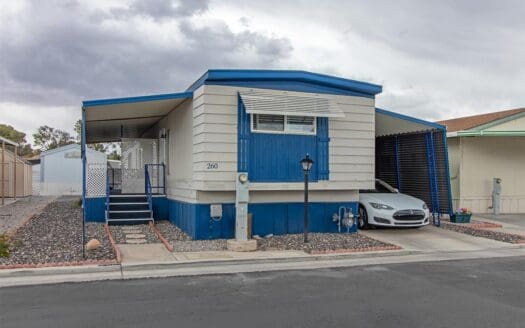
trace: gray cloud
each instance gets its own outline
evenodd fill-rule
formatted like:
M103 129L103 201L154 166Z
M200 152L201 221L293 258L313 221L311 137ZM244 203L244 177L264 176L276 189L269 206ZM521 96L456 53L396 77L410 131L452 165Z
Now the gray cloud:
M179 91L184 88L208 68L215 67L271 67L277 65L281 60L290 56L292 49L290 40L248 31L234 32L221 20L211 22L212 26L195 25L186 17L207 10L207 1L182 1L177 5L169 1L141 2L133 3L130 7L106 11L94 9L77 2L57 3L51 5L35 1L20 14L1 23L2 64L0 74L3 101L33 103L43 105L64 105L79 104L81 99ZM145 14L163 20L155 26L174 29L175 37L159 40L146 34L135 26Z
M303 69L383 84L384 92L376 98L379 106L427 119L436 119L524 106L525 64L525 3L519 0L439 1L402 0L398 1L326 1L300 0L292 1L270 0L261 1L213 0L192 1L180 0L129 1L126 5L98 8L90 1L56 0L43 1L29 0L23 9L11 15L0 12L0 102L21 104L20 108L40 107L32 112L3 115L12 121L17 117L44 113L43 108L60 108L60 117L69 107L78 109L80 100L181 91L208 68L284 68ZM76 109L68 120L72 122L78 115ZM309 34L314 28L323 32L318 35ZM229 17L219 17L220 12L227 12ZM0 108L2 114L9 110L4 108ZM222 6L222 11L213 11Z

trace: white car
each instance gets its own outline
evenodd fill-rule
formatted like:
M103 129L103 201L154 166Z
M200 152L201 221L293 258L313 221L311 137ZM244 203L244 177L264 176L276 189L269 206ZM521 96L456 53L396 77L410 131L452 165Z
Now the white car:
M374 190L360 190L359 197L359 217L358 219L359 229L366 229L369 225L395 227L420 227L429 224L429 219L430 215L429 210L425 202L417 198L401 193L397 190L382 180L376 179Z

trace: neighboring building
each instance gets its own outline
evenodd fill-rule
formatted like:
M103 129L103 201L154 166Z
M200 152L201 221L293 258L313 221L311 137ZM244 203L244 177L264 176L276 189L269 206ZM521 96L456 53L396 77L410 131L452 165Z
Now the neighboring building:
M209 70L184 92L169 94L124 98L84 101L82 111L85 136L82 143L121 142L121 182L113 182L113 176L101 175L86 162L85 169L84 215L87 221L102 221L111 219L111 197L124 199L125 194L145 194L151 184L153 214L154 219L169 219L195 239L232 238L234 230L237 174L248 173L250 195L248 209L253 217L252 233L257 235L297 233L303 230L303 174L299 162L307 153L315 161L310 177L310 230L319 232L338 231L332 217L342 206L357 213L359 189L373 189L375 176L390 176L401 189L426 200L436 213L450 213L446 140L443 126L375 108L375 95L382 91L382 86L331 76L301 71L249 70ZM395 144L386 155L386 146L379 155L390 165L376 166L376 144L384 141ZM420 160L414 173L412 156L416 153ZM118 219L141 219L140 213L135 215Z
M452 194L455 207L466 207L477 213L493 212L492 200L493 184L493 178L501 178L501 213L525 213L525 108L516 109L441 121L440 123L447 126L447 130L451 176Z
M24 197L32 195L32 178L31 165L25 160L19 156L15 156L14 152L7 149L9 147L14 150L17 144L7 139L0 137L0 199L9 198L13 198L16 193L16 197Z
M39 174L40 174L40 195L82 195L82 171L81 148L79 144L71 144L65 146L46 151L40 154ZM107 168L107 154L87 148L87 161L95 170L95 165L100 172L105 172Z
M40 195L40 155L38 154L33 156L24 158L25 160L31 164L32 176L32 195Z

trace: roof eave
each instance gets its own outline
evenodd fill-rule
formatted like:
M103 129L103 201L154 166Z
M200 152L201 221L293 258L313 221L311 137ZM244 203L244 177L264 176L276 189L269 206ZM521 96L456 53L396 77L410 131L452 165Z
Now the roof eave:
M304 71L292 70L241 70L213 69L206 72L196 81L188 87L187 91L194 91L206 82L233 81L295 81L304 82L337 88L344 90L361 93L373 96L382 92L382 86L369 83Z

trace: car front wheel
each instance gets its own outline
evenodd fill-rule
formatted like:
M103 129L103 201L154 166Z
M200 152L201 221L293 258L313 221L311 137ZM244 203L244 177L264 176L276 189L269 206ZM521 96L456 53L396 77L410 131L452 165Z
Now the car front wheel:
M368 222L368 218L366 210L363 206L359 206L359 213L358 224L358 228L362 230L367 229L368 229L369 225Z

